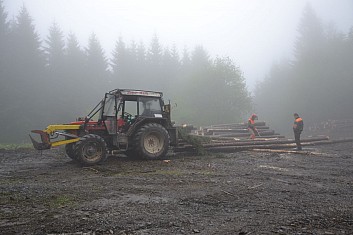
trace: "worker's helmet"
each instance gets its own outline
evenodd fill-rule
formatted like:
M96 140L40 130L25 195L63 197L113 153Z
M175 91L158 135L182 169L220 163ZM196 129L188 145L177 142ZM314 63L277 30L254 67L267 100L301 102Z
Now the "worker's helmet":
M251 118L254 120L257 120L258 118L259 117L255 114L252 114Z

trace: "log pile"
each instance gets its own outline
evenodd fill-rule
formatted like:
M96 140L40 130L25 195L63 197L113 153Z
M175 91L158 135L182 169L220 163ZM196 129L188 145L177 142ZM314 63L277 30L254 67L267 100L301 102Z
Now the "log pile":
M174 148L174 152L202 153L209 152L218 153L246 151L253 151L251 150L259 151L263 150L270 151L274 150L274 152L281 150L282 151L292 152L296 145L294 139L288 139L272 130L267 126L265 122L258 122L255 124L260 133L261 136L253 140L249 139L250 134L246 128L246 124L242 123L238 123L214 125L194 131L188 134L188 136L182 140L180 146ZM317 136L313 137L302 138L302 147L319 145L326 144L331 144L343 142L352 142L353 138L349 138L337 140L332 140L327 136ZM306 151L297 151L300 153L311 155Z
M248 139L250 135L250 133L247 127L247 123L232 123L230 124L223 124L208 126L210 127L201 128L201 130L197 132L197 134L205 136L216 137L231 137L239 139ZM258 135L257 138L286 138L268 127L264 121L259 121L261 122L256 122L255 125L259 133L259 137Z

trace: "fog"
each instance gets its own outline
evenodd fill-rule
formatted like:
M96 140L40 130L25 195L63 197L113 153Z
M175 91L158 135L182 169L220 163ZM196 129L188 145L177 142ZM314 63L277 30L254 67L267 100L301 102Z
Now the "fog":
M249 89L253 90L257 81L261 81L269 71L273 62L292 56L292 52L297 33L297 29L300 17L305 4L309 2L320 17L325 23L334 22L340 30L347 32L352 25L353 19L353 0L288 0L284 1L276 0L254 0L250 1L240 0L181 0L177 1L153 0L146 1L142 0L129 1L121 0L106 0L102 1L92 0L4 0L4 5L10 17L14 17L23 5L27 8L34 22L37 31L44 39L48 33L48 29L53 22L57 23L66 35L71 32L75 33L81 46L87 46L88 38L92 32L96 34L109 57L117 39L121 37L127 42L134 40L137 44L141 41L145 44L149 44L153 35L157 34L162 45L168 47L176 46L180 52L185 48L192 50L195 46L202 45L213 56L228 56L233 59L243 72Z
M273 129L286 133L291 127L293 113L298 111L309 125L330 119L353 119L351 108L353 101L353 5L353 1L274 1L107 1L55 1L36 0L26 1L9 0L0 2L0 126L2 130L0 142L27 142L30 129L44 129L48 124L67 123L79 116L86 116L107 91L117 88L130 88L163 91L166 102L171 101L173 105L172 116L177 124L187 123L199 126L217 123L244 122L252 112L256 112L261 120L268 121Z

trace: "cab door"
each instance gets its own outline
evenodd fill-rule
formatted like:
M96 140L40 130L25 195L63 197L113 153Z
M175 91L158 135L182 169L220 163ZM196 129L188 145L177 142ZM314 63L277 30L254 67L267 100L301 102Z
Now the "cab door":
M115 135L117 132L118 131L117 126L117 103L116 98L114 95L110 94L106 94L104 106L103 111L103 119L108 133L112 135Z

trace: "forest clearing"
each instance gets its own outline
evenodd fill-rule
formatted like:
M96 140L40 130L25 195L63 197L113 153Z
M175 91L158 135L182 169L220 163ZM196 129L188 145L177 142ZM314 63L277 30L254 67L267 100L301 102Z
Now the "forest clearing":
M353 25L353 0L243 1L168 1L78 0L74 1L16 0L0 0L0 173L0 234L103 235L112 234L131 235L190 234L248 235L259 234L353 234Z

